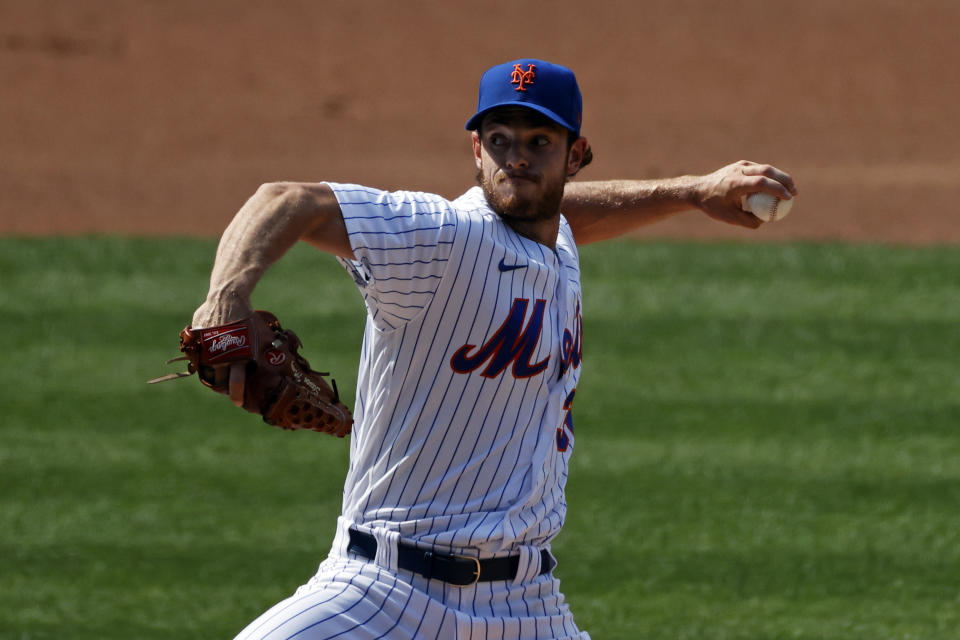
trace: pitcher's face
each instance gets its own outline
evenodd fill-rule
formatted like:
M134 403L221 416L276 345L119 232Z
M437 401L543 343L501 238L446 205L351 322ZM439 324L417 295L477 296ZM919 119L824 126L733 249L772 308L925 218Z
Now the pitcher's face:
M570 171L571 156L567 130L547 123L531 125L529 117L511 117L507 114L494 112L485 117L479 133L474 132L473 141L478 180L491 207L503 218L530 222L551 219L558 214L567 178L579 165Z

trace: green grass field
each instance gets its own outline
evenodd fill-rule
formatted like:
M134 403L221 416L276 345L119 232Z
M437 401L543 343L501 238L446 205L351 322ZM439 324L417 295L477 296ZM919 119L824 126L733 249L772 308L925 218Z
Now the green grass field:
M585 293L585 368L575 407L577 440L569 486L570 518L554 547L565 592L582 627L601 639L946 639L960 636L960 248L917 249L819 245L662 244L621 242L582 250ZM0 238L0 327L5 353L0 385L0 637L14 639L227 638L311 576L329 548L347 461L348 442L270 428L189 380L148 387L144 380L176 369L162 361L177 354L176 336L205 292L215 241L194 239ZM309 360L334 372L345 395L352 397L364 309L351 281L330 258L300 246L269 273L253 301L276 312L303 337Z

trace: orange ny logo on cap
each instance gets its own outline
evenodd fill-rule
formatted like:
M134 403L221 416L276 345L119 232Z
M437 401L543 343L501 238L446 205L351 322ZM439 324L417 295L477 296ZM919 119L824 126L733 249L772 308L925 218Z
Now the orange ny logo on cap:
M528 64L525 72L521 67L521 64L515 64L511 77L511 84L519 84L515 91L526 91L525 84L533 84L534 82L536 65L532 64Z

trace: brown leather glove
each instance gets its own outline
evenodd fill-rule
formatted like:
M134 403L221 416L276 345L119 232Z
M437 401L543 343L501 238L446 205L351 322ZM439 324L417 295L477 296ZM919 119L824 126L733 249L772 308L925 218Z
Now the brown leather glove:
M312 370L308 362L298 352L301 342L293 331L282 329L278 319L270 312L259 310L243 321L204 329L193 329L187 325L180 333L180 349L184 356L170 361L188 360L188 372L156 378L151 383L197 374L202 383L216 392L230 396L235 405L262 416L266 423L286 429L307 429L342 437L350 433L353 421L350 410L340 401L335 381L330 386L322 376L330 375Z

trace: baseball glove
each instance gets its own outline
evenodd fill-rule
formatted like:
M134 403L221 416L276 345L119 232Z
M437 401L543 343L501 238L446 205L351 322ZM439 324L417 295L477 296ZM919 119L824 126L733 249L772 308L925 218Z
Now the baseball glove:
M266 423L286 429L307 429L342 437L350 433L353 421L350 410L340 401L335 380L330 386L323 377L330 374L314 371L298 351L302 344L293 331L283 329L273 313L260 310L245 320L221 326L201 329L184 328L180 334L180 351L185 355L168 361L188 360L188 372L167 375L148 382L153 383L197 374L202 384L219 393L229 395L234 404L250 412L261 415Z

